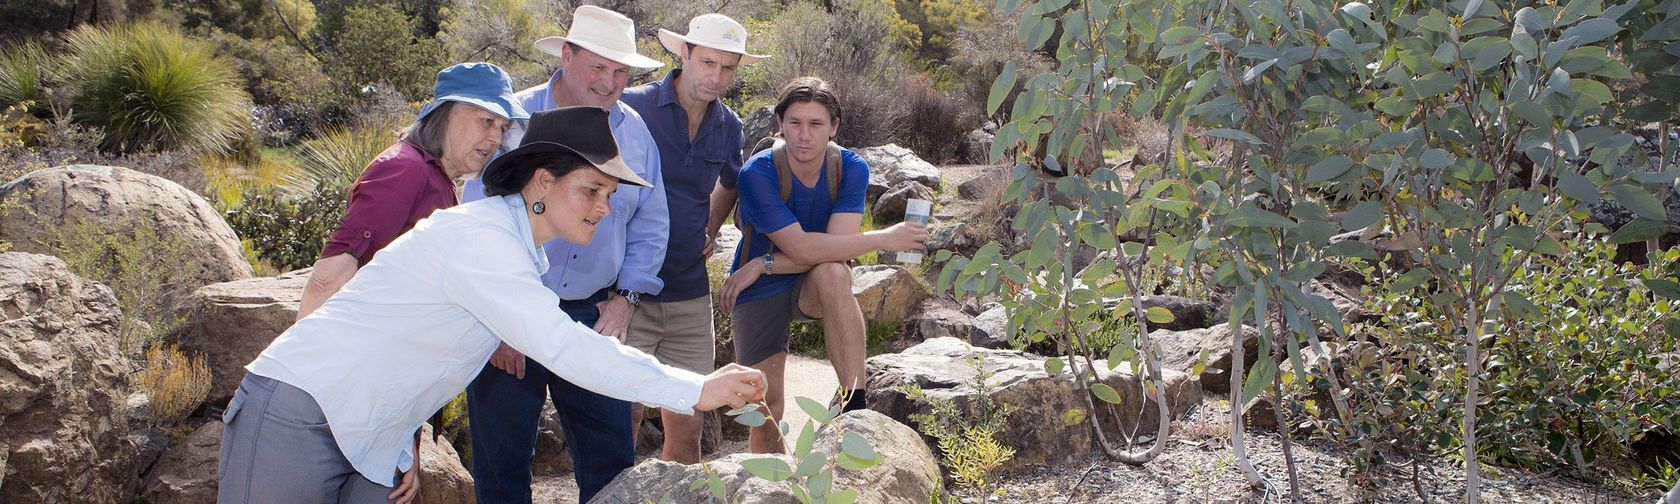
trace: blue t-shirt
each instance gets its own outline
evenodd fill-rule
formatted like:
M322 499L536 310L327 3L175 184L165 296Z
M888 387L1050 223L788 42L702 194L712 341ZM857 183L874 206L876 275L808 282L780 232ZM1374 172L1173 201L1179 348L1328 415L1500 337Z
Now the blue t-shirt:
M787 203L780 200L780 179L769 149L760 153L746 162L738 177L741 211L742 218L755 229L745 258L752 259L764 255L770 248L769 233L797 223L805 232L826 232L831 215L835 213L860 213L864 212L868 178L868 163L849 150L841 148L841 158L843 167L837 201L831 201L827 180L829 167L825 161L814 187L807 187L796 177ZM738 295L737 303L744 303L782 292L792 287L801 274L778 274L761 276ZM737 254L731 272L740 267L741 255Z

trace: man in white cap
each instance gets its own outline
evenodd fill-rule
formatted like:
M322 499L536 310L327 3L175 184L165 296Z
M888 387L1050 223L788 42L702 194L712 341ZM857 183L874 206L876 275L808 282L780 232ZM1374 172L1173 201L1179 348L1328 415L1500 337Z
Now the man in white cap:
M662 80L626 90L622 100L642 115L659 146L671 216L669 248L660 274L665 289L657 295L644 297L631 322L627 344L657 357L662 363L700 373L710 372L715 366L712 308L706 265L714 236L736 201L736 175L742 163L743 132L739 116L718 99L734 85L738 67L766 57L746 51L747 31L736 20L721 14L704 14L691 19L686 35L660 29L659 38L664 47L679 58L681 68L670 71ZM691 464L700 462L701 417L662 411L663 460ZM639 408L634 416L638 424L643 413Z
M634 24L627 16L587 4L576 9L566 37L545 37L534 44L544 52L560 57L560 68L547 83L515 93L522 106L533 113L571 106L591 106L608 110L611 129L624 161L637 175L651 182L651 187L620 186L611 197L611 212L596 224L595 238L585 246L557 239L543 245L551 267L541 276L545 285L559 295L562 309L575 320L622 342L640 295L660 292L664 285L658 275L666 254L669 219L659 154L654 139L638 113L618 100L634 71L657 69L664 64L636 53ZM579 502L587 502L634 461L631 404L580 388L503 343L467 390L477 501L481 503L531 503L532 462L544 397L552 398L565 435L579 489ZM526 126L522 121L511 127L503 149L518 147ZM483 198L483 184L474 179L465 187L464 200Z

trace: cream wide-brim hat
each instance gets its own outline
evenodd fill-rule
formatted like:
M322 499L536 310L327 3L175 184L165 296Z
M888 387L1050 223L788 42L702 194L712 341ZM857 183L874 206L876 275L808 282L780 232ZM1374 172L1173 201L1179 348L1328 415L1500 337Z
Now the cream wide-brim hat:
M535 47L544 52L556 56L561 56L564 46L569 42L612 61L641 70L651 70L663 67L665 63L636 53L634 21L622 14L596 6L586 5L577 8L566 36L554 36L546 37L535 42Z
M671 53L680 57L685 43L690 43L722 51L741 55L740 64L749 64L761 59L769 58L769 55L757 55L747 52L746 47L747 33L744 27L733 19L721 14L706 14L694 17L690 22L687 35L680 34L664 29L659 29L658 36L661 43Z

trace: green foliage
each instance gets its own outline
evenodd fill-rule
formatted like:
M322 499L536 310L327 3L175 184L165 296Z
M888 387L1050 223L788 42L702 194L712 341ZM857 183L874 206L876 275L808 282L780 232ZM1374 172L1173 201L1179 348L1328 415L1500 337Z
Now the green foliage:
M820 320L811 322L795 322L790 327L789 352L815 358L824 358L826 354L824 333ZM866 351L868 355L876 355L890 352L890 342L902 326L901 322L866 321Z
M155 226L156 218L136 217L122 225L112 226L91 222L78 222L62 225L38 240L51 254L64 260L71 272L109 287L115 296L123 315L118 331L119 349L136 356L146 347L183 328L190 319L187 313L177 312L174 302L185 297L191 290L211 282L189 259L191 245L184 240L158 231Z
M287 176L287 184L294 188L324 187L341 192L348 190L371 161L398 141L393 129L377 125L363 128L331 128L322 136L304 143L300 154L298 172Z
M417 101L428 97L433 86L435 74L444 66L445 58L442 45L436 38L417 36L420 20L388 5L351 6L344 11L342 29L335 34L325 70L342 86L355 90L367 85L389 85L410 100Z
M1488 340L1487 396L1477 414L1483 430L1500 433L1498 443L1488 445L1483 455L1500 462L1528 467L1572 465L1584 474L1605 467L1620 467L1633 458L1632 446L1649 434L1680 430L1680 381L1664 359L1678 350L1675 300L1648 287L1680 264L1680 248L1651 255L1649 268L1614 263L1614 247L1598 239L1569 241L1567 254L1557 258L1536 256L1512 278L1509 292L1522 293L1527 300L1507 304L1499 316L1501 329ZM1458 336L1442 331L1445 317L1435 313L1422 289L1405 286L1395 274L1390 281L1378 285L1370 302L1387 320L1370 326L1372 341L1359 341L1345 363L1352 380L1356 429L1366 433L1384 449L1355 453L1355 461L1366 467L1383 464L1385 452L1426 457L1462 447L1462 412L1453 406L1453 391L1464 387L1465 378L1456 353Z
M858 471L878 465L882 460L867 439L855 432L844 431L836 453L824 453L814 450L817 426L830 424L841 413L839 404L825 407L813 399L802 397L793 397L795 404L810 416L795 438L793 447L787 445L788 437L794 434L787 422L776 419L758 402L726 412L738 423L751 427L757 427L769 422L777 426L784 452L792 455L795 464L791 466L780 458L768 457L743 460L742 465L753 477L785 484L799 501L806 504L851 504L857 497L857 490L836 488L832 486L838 469ZM712 501L721 502L725 499L721 482L716 473L707 467L707 478L694 481L687 488L692 492L708 491Z
M346 203L344 190L323 185L294 199L271 187L259 189L245 194L239 203L226 211L225 218L238 236L249 241L260 259L283 271L290 271L312 266L330 234L336 230L344 212Z
M253 40L222 33L214 33L208 38L216 44L219 52L232 60L245 89L251 94L254 107L252 121L257 128L256 135L263 145L274 146L291 145L302 139L322 133L330 124L343 122L352 104L351 95L335 87L323 70L320 62L300 48L273 40Z
M46 82L49 72L50 62L41 44L31 41L12 43L0 48L0 107L7 108L26 104L29 112L36 111L48 105Z
M244 39L270 40L275 45L292 44L294 34L301 36L314 28L316 16L314 5L308 0L163 0L163 6L180 18L180 25L185 29L202 32L215 30L232 34Z
M920 432L935 439L941 454L941 464L958 484L990 493L993 489L995 472L1014 455L1014 449L1003 444L995 438L1003 429L1009 415L1016 410L1013 406L994 402L991 397L993 390L990 380L992 374L984 368L984 353L975 353L967 360L976 372L974 379L967 384L974 392L964 398L966 408L960 410L955 399L929 396L923 389L914 385L906 386L904 392L910 401L928 408L926 412L911 414L909 419L918 426Z
M211 151L222 150L248 129L249 98L241 89L232 64L215 54L210 44L184 36L176 29L151 21L110 27L84 26L68 34L69 46L62 77L69 90L77 119L103 129L102 149L119 152L180 149Z
M534 47L532 42L548 35L562 35L562 26L544 10L551 8L547 2L533 2L529 0L457 0L443 12L442 27L438 37L451 61L488 61L496 63L517 76L523 68L528 73L539 73L546 70L548 64L555 61ZM642 44L648 51L655 47Z

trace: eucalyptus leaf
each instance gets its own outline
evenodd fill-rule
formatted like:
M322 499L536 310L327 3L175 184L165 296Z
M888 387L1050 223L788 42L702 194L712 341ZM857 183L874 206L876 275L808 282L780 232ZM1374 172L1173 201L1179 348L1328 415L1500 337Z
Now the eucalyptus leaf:
M1099 382L1091 385L1091 391L1094 396L1103 401L1112 404L1122 404L1122 397L1111 386Z
M777 458L767 457L763 458L752 458L741 461L741 466L756 477L773 482L777 482L785 480L792 475L792 471L785 462Z
M987 104L987 114L992 115L997 113L999 107L1014 88L1017 78L1015 61L1011 60L1005 63L1004 67L998 75L990 89Z
M1631 184L1617 184L1609 187L1609 191L1620 205L1632 211L1639 216L1648 219L1659 221L1667 220L1666 212L1661 202L1650 193L1639 187Z
M1674 227L1664 222L1639 217L1617 229L1608 239L1611 244L1622 244L1640 242L1655 239L1671 231Z
M1580 202L1588 204L1596 203L1600 200L1599 188L1586 178L1570 169L1565 169L1557 174L1558 184L1565 196Z
M1344 214L1340 225L1344 230L1353 231L1364 229L1376 223L1383 215L1383 205L1378 200L1368 200L1358 204Z

